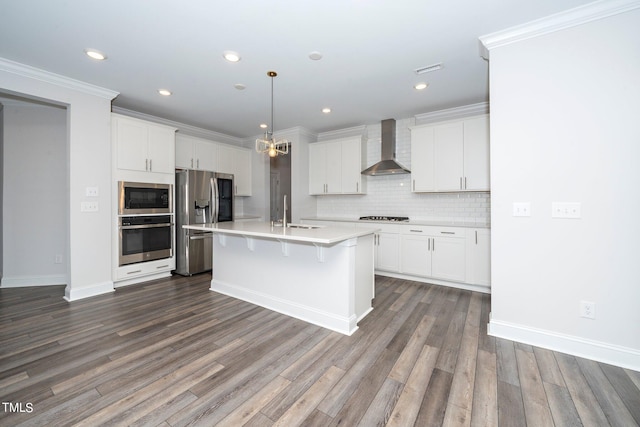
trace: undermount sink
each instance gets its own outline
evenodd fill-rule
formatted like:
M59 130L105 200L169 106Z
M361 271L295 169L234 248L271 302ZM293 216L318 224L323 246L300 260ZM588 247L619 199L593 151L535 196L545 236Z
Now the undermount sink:
M310 229L315 229L323 227L321 226L313 225L303 224L287 224L287 227L290 228Z

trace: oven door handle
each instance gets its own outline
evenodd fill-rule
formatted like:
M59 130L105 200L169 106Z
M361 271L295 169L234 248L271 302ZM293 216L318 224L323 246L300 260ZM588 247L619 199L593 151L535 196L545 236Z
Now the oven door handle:
M124 230L143 229L152 228L173 227L173 224L169 223L163 223L161 224L152 224L134 225L120 226L120 229Z

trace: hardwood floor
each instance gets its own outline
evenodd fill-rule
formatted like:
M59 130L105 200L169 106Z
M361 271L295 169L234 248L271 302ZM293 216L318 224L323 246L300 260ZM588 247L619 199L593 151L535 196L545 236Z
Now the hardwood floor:
M69 303L63 300L64 287L0 289L0 426L132 425L137 426L376 426L526 426L632 426L640 424L640 373L488 336L486 330L490 307L490 296L472 292L376 276L375 310L360 323L359 331L348 337L208 290L210 274L190 278L178 277L118 289L115 293Z

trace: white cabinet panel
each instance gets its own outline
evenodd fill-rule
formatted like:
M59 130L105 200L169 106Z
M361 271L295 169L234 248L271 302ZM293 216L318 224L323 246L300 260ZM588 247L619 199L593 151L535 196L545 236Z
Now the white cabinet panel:
M400 252L400 237L398 232L379 232L376 234L375 255L376 253L375 264L376 269L392 272L397 272L401 269L399 268Z
M120 169L145 172L173 174L175 167L175 128L166 126L112 113L112 134L113 144L116 151L116 167Z
M237 196L251 196L252 192L251 187L251 154L250 150L242 148L238 148L223 144L218 144L218 155L216 172L228 173L234 175L234 194Z
M490 230L482 228L480 229L471 229L467 230L467 273L466 282L472 284L490 286L491 281L490 240Z
M362 137L355 137L309 144L309 191L311 195L334 194L362 194L366 191L365 180L361 174L364 149Z
M454 281L463 282L466 276L465 249L465 239L462 237L434 237L432 241L431 253L432 255L432 271L431 275L436 278Z
M411 128L412 182L412 192L489 191L489 119L487 115L483 115L465 119Z
M422 276L430 276L432 267L431 265L430 238L424 235L418 235L411 234L407 235L402 235L401 260L401 272L407 274Z

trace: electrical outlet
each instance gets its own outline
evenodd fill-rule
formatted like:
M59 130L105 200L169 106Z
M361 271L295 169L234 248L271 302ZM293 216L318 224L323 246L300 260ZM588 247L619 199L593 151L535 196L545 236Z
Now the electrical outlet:
M578 219L581 218L581 203L577 202L552 202L552 218Z
M57 264L61 264L63 262L63 258L62 254L56 254L54 258L54 263Z
M594 302L586 301L581 301L580 304L580 316L584 318L593 319L595 319L595 304Z

